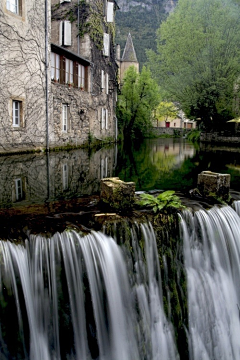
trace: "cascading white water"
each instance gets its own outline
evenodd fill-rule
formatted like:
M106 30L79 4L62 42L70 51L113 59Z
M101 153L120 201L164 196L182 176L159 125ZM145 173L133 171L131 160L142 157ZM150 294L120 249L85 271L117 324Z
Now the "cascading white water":
M184 213L181 223L184 245L185 268L187 273L188 289L189 327L189 351L191 360L236 360L240 359L240 342L239 340L240 328L239 310L240 304L240 220L238 214L230 207L222 207L221 209L214 207L208 211L201 210L192 214L189 210Z
M55 234L50 240L37 235L26 241L25 246L3 241L0 242L0 315L4 313L12 324L0 320L0 360L16 359L43 360L88 360L92 359L107 360L175 360L179 359L172 335L173 331L164 314L161 286L161 279L157 252L155 235L150 225L141 225L141 233L145 243L145 254L144 256L136 238L136 231L132 229L132 242L134 256L125 256L129 252L117 245L113 238L94 232L82 237L76 231L67 231L62 234Z

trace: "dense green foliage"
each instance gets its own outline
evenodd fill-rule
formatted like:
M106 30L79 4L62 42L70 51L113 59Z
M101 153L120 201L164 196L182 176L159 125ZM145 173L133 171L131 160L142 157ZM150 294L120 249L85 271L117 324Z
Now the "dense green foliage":
M139 74L132 65L125 73L123 84L121 91L121 93L118 98L117 111L119 130L120 134L122 134L124 138L140 138L144 137L152 126L151 119L153 109L156 107L159 101L159 93L157 84L151 77L151 72L144 67Z
M146 194L146 193L140 195L141 200L137 203L142 206L148 206L152 207L152 208L155 213L158 212L162 212L166 211L170 208L178 209L183 208L183 207L180 200L178 196L174 195L176 191L170 190L161 193L156 197L150 194Z
M149 51L148 56L153 74L167 93L169 99L180 103L184 112L189 117L202 119L202 124L207 128L221 128L225 126L226 120L235 116L238 110L238 106L234 105L234 100L238 99L240 64L239 60L240 56L240 27L239 6L230 1L220 0L179 0L175 10L160 27L157 33L157 52Z
M121 4L119 2L120 8L116 13L116 26L117 30L116 35L116 43L120 44L122 50L123 50L127 39L128 33L130 32L132 36L137 57L141 67L147 61L146 54L146 49L151 49L156 50L156 46L155 35L158 28L162 20L166 18L167 15L164 8L167 0L153 0L151 5L149 5L149 1L142 0L137 2L139 2L139 6L131 6L131 1L128 1L129 5L129 11L121 11ZM147 7L143 7L143 5L148 5Z

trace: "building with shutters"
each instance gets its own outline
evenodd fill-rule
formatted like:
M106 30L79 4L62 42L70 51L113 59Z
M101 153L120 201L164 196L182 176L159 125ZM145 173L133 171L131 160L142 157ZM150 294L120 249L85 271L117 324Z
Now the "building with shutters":
M117 128L115 112L117 88L117 67L114 50L115 12L118 8L116 1L112 0L3 0L0 4L1 51L0 68L0 84L1 90L0 110L1 114L0 141L0 152L70 146L80 146L95 138L101 140L116 138Z
M101 140L108 138L116 139L116 118L115 114L117 85L116 81L117 69L114 50L114 33L115 29L114 16L118 7L115 1L97 0L82 1L76 0L66 1L52 0L51 39L51 88L52 120L54 127L50 142L51 144L62 145L67 144L80 145L87 142L89 138L95 138Z

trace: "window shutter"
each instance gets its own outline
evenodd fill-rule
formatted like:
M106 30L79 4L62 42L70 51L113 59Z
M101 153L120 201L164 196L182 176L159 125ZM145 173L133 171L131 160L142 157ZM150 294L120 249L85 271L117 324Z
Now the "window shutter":
M60 21L59 26L59 44L60 46L64 44L62 42L63 38L63 21Z
M105 124L105 110L106 109L102 108L102 112L101 123L101 129L104 129L104 124L105 126L104 122Z
M114 8L114 3L112 2L108 2L107 5L107 22L113 22Z
M105 87L105 75L103 70L101 70L101 89L104 89Z
M106 109L105 112L105 128L108 129L108 109Z
M103 41L104 45L103 54L105 56L109 56L109 50L110 38L109 34L105 33L104 32L104 37Z
M105 84L106 82L105 86L106 94L110 93L109 92L109 85L108 87L109 83L109 78L108 73L106 73L105 78Z
M107 177L108 173L108 157L105 157L105 177Z
M60 3L67 2L71 2L71 0L60 0Z
M67 46L71 46L71 22L69 21L64 21L64 45Z

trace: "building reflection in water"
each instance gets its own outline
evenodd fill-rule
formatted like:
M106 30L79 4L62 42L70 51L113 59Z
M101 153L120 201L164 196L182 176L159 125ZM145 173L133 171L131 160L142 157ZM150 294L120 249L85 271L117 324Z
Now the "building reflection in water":
M103 148L90 155L86 149L82 149L66 152L51 152L48 154L32 154L13 156L4 156L0 157L0 208L9 208L27 204L40 204L46 201L50 201L90 195L97 193L99 190L101 177L113 176L113 172L116 164L116 153L115 146L108 148Z

